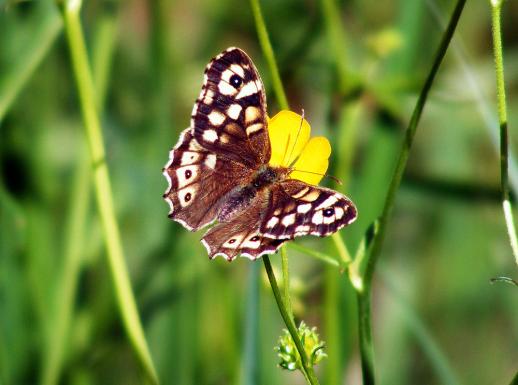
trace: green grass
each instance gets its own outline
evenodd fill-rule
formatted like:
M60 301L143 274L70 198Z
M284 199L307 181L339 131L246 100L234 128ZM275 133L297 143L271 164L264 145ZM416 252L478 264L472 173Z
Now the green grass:
M304 375L280 370L274 347L285 325L261 262L209 260L199 238L166 218L168 209L161 196L167 184L160 172L179 133L188 125L192 105L200 90L205 63L231 44L245 49L257 64L267 90L270 116L288 105L298 113L303 107L315 135L327 135L333 146L330 173L344 182L340 186L325 178L323 183L347 194L358 205L359 220L333 238L308 237L286 245L289 266L279 253L269 258L278 282L277 299L288 325L302 321L317 328L329 356L305 378L323 384L356 383L362 371L356 293L365 289L365 264L371 264L366 291L371 312L372 356L376 384L505 384L517 381L518 342L517 292L515 286L489 283L492 277L518 278L507 230L513 235L509 206L504 219L501 202L507 188L514 208L514 163L518 55L516 3L508 0L494 13L489 2L468 2L425 101L419 98L446 29L436 18L448 22L457 2L370 1L352 2L325 0L311 2L258 0L242 3L207 0L200 2L84 2L79 17L60 11L54 1L0 3L0 361L1 384L137 384L156 381L165 384L300 384ZM509 140L494 143L487 131L488 118ZM408 126L418 129L408 153L400 150ZM415 105L425 106L421 119L410 119ZM389 191L390 210L373 226L385 209ZM401 154L396 183L391 182ZM501 34L490 28L501 22ZM474 79L479 92L465 79Z

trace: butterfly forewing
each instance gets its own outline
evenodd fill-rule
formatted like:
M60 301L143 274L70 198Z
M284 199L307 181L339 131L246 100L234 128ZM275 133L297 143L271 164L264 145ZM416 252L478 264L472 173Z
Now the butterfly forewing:
M205 148L216 153L224 154L229 158L253 168L260 164L267 163L270 157L270 144L267 130L266 107L264 88L258 73L250 58L241 50L237 48L229 48L211 61L206 68L202 90L193 110L191 125L193 134L197 141Z
M297 236L309 235L326 236L353 222L357 216L357 212L353 203L345 196L333 190L311 185L301 181L288 179L272 186L268 207L260 228L262 234L267 237L279 239L291 239Z

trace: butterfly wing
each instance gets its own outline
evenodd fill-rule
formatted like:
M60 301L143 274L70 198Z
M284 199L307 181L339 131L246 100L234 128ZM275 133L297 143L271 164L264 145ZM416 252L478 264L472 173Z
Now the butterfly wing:
M230 262L240 254L253 260L265 254L272 254L287 240L281 239L274 239L263 236L260 232L260 226L268 201L268 199L265 192L255 198L252 204L228 222L220 222L209 230L202 238L202 242L206 248L211 260L220 254Z
M195 231L209 224L215 220L219 209L226 194L236 186L236 181L248 178L252 171L241 163L226 159L203 148L191 134L191 129L187 128L181 135L178 143L170 153L170 159L162 172L168 181L169 185L164 195L165 200L169 203L170 207L169 217L180 223L189 230Z
M357 216L357 211L353 203L345 196L333 190L308 184L294 179L289 179L272 185L268 206L260 227L260 233L267 237L274 239L291 239L298 236L309 235L326 236L337 231L355 220Z
M223 154L228 158L254 168L261 164L267 163L270 158L271 151L267 128L266 101L263 84L255 67L248 55L238 48L229 48L213 59L206 68L202 90L193 110L191 124L193 136L204 148L217 154Z

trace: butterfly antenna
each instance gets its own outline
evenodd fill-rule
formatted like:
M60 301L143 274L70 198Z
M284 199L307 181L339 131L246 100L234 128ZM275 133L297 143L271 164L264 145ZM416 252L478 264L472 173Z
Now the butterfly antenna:
M328 174L324 174L315 172L302 170L296 169L292 169L291 173L292 172L296 171L298 172L311 174L318 175L329 178L336 182L337 184L342 185L344 185L343 184L339 178L338 180L338 178Z
M301 130L305 116L305 113L303 108L301 111L301 119L297 134L295 138L295 140L290 152L290 154L287 160L289 163L291 158L291 157L296 146ZM288 137L288 144L289 142L289 138L291 137ZM291 163L293 163L292 161Z

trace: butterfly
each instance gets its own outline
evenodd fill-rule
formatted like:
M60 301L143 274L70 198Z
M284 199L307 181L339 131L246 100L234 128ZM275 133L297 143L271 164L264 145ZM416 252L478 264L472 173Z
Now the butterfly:
M201 241L206 248L211 260L220 254L230 262L240 254L253 260L265 254L273 254L285 242L299 236L307 235L326 236L353 222L357 216L357 211L353 203L345 196L335 191L290 178L291 167L273 166L268 164L272 153L268 131L265 90L257 70L248 55L239 48L231 47L213 58L205 69L202 90L192 110L190 126L182 132L178 142L170 152L170 159L162 171L169 184L164 196L170 207L169 217L191 231L196 231L217 221L204 235Z

